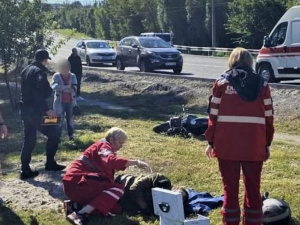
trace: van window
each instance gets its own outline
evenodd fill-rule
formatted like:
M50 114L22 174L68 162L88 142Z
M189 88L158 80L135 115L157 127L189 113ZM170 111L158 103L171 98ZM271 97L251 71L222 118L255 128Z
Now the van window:
M300 37L299 33L300 29L300 21L293 21L291 25L292 31L292 39L291 43L293 44L298 43L300 43Z
M286 36L288 22L284 22L284 23L279 24L275 30L270 37L270 42L271 46L275 46L282 45L284 43Z

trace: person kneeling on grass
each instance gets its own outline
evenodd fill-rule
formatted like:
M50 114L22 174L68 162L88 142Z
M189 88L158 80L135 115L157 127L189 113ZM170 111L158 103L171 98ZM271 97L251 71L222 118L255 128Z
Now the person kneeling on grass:
M124 170L130 166L136 166L151 171L150 166L145 162L138 160L131 160L119 157L115 154L123 145L127 139L127 135L122 129L114 127L108 131L103 139L95 143L85 150L81 156L71 164L63 178L63 186L65 194L71 201L65 203L64 206L67 220L73 224L78 225L84 224L89 214L95 212L105 216L118 213L121 213L121 208L117 203L124 193L124 186L120 184L115 183L114 178L114 174L116 170ZM85 205L80 210L72 212L69 211L71 203L75 202L81 205Z

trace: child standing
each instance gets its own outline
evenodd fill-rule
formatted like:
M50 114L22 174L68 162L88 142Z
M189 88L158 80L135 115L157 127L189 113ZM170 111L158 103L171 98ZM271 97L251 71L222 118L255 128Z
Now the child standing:
M73 122L73 107L76 103L77 80L75 75L72 73L70 73L70 64L68 60L63 60L58 63L58 72L54 74L53 78L52 87L55 92L53 108L58 116L61 117L61 123L63 126L64 117L66 117L67 127L68 132L69 140L73 140L74 127Z

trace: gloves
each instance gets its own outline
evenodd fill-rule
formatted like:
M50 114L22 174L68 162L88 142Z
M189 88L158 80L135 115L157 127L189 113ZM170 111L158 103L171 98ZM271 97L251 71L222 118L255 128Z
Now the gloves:
M152 173L152 170L150 166L146 162L139 160L138 159L137 164L138 168L141 168L146 170L147 172Z

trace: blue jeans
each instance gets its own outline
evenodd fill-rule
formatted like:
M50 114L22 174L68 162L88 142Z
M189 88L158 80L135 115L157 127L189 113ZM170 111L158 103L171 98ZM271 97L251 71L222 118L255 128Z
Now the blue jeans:
M62 103L62 107L61 122L61 126L63 129L64 118L66 118L68 134L69 137L73 137L74 130L73 117L73 103L71 102L69 103Z
M38 122L27 120L23 120L24 130L24 138L22 147L21 152L21 157L22 171L25 171L31 168L30 167L29 165L31 160L31 155L34 148L35 148L36 142L37 137L36 136L38 131L47 136L48 140L47 139L46 149L47 163L52 163L54 162L54 158L57 151L60 140L60 134L61 128L59 125L43 126L40 125L40 122Z

